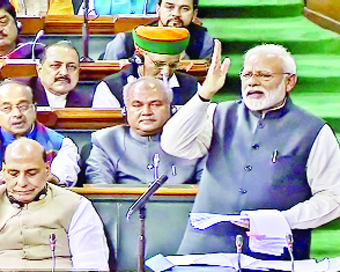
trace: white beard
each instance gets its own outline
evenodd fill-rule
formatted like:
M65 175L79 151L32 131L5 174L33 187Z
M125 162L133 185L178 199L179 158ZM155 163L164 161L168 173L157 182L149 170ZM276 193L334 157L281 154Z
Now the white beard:
M242 93L243 95L243 100L246 106L252 111L258 111L271 109L271 108L276 106L281 102L283 101L286 96L285 86L285 82L283 79L279 86L275 89L269 90L269 91L264 88L260 86L254 87L246 87ZM257 99L249 97L246 95L249 91L250 89L257 90L258 90L264 93L265 97L261 98L262 99Z

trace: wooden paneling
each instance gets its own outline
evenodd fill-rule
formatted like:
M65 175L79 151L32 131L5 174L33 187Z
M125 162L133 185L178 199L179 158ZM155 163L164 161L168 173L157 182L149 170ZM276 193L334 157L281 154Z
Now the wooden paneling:
M321 0L323 1L317 0L307 0L306 2L306 6L307 8L316 12L322 14L335 20L339 22L340 22L340 1L338 0Z
M324 28L340 33L340 0L322 0L324 1L316 0L306 0L306 6L304 9L304 14L308 19Z
M92 63L81 63L80 80L83 81L101 81L104 77L118 72L122 69L128 64L128 60L121 60L117 61L100 61ZM19 77L34 76L36 75L36 70L34 62L24 62L9 60L2 60L2 65L0 72L0 80L7 78ZM180 62L179 70L198 77L198 79L202 82L206 75L208 69L209 63L205 60L184 60Z
M45 17L17 17L22 23L23 27L21 35L33 35L43 28L46 34L77 34L81 36L84 19L84 17L80 15L57 15L53 16L52 15ZM146 24L156 20L156 15L136 16L124 16L119 15L115 16L89 16L89 34L97 34L106 35L131 30L135 27L142 24Z

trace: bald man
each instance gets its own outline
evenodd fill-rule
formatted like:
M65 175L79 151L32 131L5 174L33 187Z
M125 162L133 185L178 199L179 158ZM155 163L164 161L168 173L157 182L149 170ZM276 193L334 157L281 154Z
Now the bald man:
M49 238L52 234L56 236L55 261L55 270L68 270L72 269L83 270L95 270L108 271L108 250L102 223L90 202L86 198L47 182L51 174L49 164L46 160L46 154L43 146L36 141L22 137L12 143L7 147L3 164L3 175L6 183L0 186L0 268L5 269L38 269L49 270L52 266L51 252Z
M171 103L173 96L172 90L164 85L162 81L153 77L143 77L125 86L123 93L124 103L126 106L123 114L126 115L127 125L117 126L100 130L92 134L92 149L87 164L86 174L87 182L92 183L105 183L110 184L114 183L129 184L147 184L153 181L158 175L165 174L169 176L168 184L196 183L200 180L200 174L203 167L201 159L190 160L180 159L170 155L165 154L160 147L160 137L163 126L171 116L173 110Z
M79 157L78 149L71 139L67 138L60 134L44 126L36 120L36 107L33 101L32 89L23 83L14 81L5 81L0 84L0 161L3 160L4 152L9 144L19 137L26 137L36 140L45 148L47 155L47 159L51 164L51 169L52 175L50 181L63 186L73 186L77 181L77 175L80 170L78 163Z

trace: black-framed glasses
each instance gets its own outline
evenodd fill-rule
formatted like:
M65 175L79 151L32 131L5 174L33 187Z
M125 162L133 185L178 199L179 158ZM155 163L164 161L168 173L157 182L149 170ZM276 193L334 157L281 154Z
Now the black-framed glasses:
M283 74L292 75L292 73L271 73L263 72L253 73L249 72L245 73L246 72L240 72L239 75L241 80L245 80L245 81L249 80L253 77L254 77L261 81L269 81L273 79L275 74Z
M166 62L162 61L155 61L150 58L146 53L145 55L150 62L152 62L157 69L162 69L167 66L170 68L168 69L177 69L179 67L179 63L178 61L171 63Z

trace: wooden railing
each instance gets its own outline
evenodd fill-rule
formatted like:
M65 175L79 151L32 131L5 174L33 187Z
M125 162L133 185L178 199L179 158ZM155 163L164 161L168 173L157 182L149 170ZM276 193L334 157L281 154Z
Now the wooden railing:
M100 61L92 63L82 63L80 73L80 81L98 81L102 80L106 76L116 73L123 69L128 64L128 60L121 60L117 61ZM37 74L36 69L36 64L33 62L26 62L15 60L2 60L2 66L0 72L0 81L6 78L21 77L34 76ZM179 70L195 76L201 81L203 81L206 75L208 69L209 63L205 60L182 60L178 69Z
M111 186L107 185L104 187L99 187L95 185L85 184L84 187L77 187L71 188L71 190L82 195L87 196L95 195L100 196L100 195L105 196L109 195L114 196L120 196L118 197L124 196L128 197L133 196L138 196L142 194L147 190L148 186L129 186L125 184L115 184ZM198 189L198 185L184 185L180 186L176 185L171 186L167 185L169 186L164 186L159 189L155 192L155 195L160 196L180 196L195 197Z
M84 19L83 16L77 15L52 15L45 17L18 17L18 20L23 24L21 35L34 35L41 29L45 30L45 34L82 34L82 28ZM131 30L136 26L149 23L157 19L156 15L125 16L119 15L113 16L89 16L89 34L104 34L108 35Z
M74 108L56 109L52 109L47 111L39 110L39 106L38 108L37 117L38 121L51 128L58 129L89 129L94 130L117 125L124 123L124 120L121 114L121 110L100 110L88 108Z
M306 17L315 23L327 29L340 33L340 4L339 0L322 0L324 1L316 0L306 0L306 5L304 9L304 13Z

